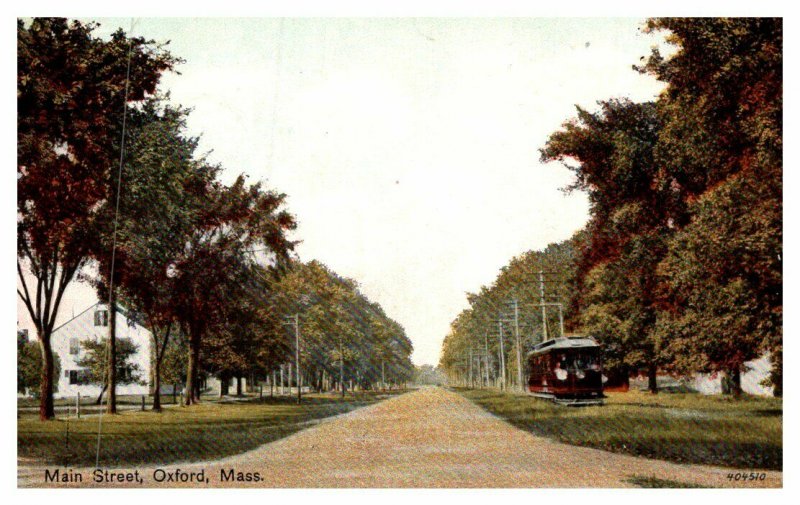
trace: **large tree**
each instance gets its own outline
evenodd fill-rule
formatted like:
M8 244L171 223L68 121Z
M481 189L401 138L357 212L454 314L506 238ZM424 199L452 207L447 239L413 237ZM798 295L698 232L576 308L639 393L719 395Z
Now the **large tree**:
M208 334L226 318L226 309L235 298L238 290L244 289L241 273L254 261L253 251L266 252L277 267L286 263L294 245L285 234L296 227L294 219L283 207L285 195L262 188L260 183L248 185L244 176L239 176L230 187L216 181L199 190L205 191L206 199L203 214L185 243L183 253L173 264L174 280L173 307L182 330L188 339L188 359L185 398L187 406L199 401L198 384L202 344Z
M177 61L159 45L139 37L129 37L120 29L107 41L92 34L97 25L56 18L36 18L29 22L19 20L17 26L18 53L17 100L18 119L17 220L18 294L27 308L35 327L42 355L40 419L53 419L53 355L50 341L65 289L88 258L95 239L91 232L103 203L111 197L110 172L117 164L119 157L121 118L124 108L154 92L162 73L172 68Z
M254 263L240 265L239 278L234 287L227 291L228 299L221 317L209 328L207 337L202 345L203 370L218 376L221 383L220 395L228 394L229 381L235 378L237 382L237 394L241 394L241 377L247 377L254 380L256 376L263 376L274 369L279 357L287 353L287 344L281 319L281 314L272 304L273 291L277 282L277 273L274 268Z
M99 226L106 231L116 229L115 284L121 300L129 309L138 313L143 323L151 331L153 342L153 410L160 411L161 367L167 347L178 332L178 323L173 301L175 291L172 270L174 264L184 252L184 245L204 215L208 188L212 183L218 171L195 157L197 139L186 135L184 131L188 113L186 109L165 104L163 99L154 97L129 113L125 163L118 213L109 208ZM107 295L107 274L96 280ZM105 261L110 260L107 254L101 254Z
M733 380L733 394L741 393L740 376L744 362L770 350L774 359L773 383L780 393L782 327L782 20L770 18L658 18L647 22L650 30L665 30L676 51L665 58L656 49L643 68L668 84L658 104L664 125L655 151L662 185L669 188L676 206L675 224L680 230L669 243L669 254L660 269L664 279L663 306L659 316L660 338L679 369L725 370Z
M579 291L578 308L584 329L599 336L604 342L608 355L608 365L621 369L647 367L649 377L649 390L657 392L656 373L660 360L653 333L656 320L656 291L658 280L654 269L665 253L664 238L671 232L672 210L668 189L659 184L659 168L655 161L654 150L662 127L656 103L639 104L624 100L600 102L600 111L592 113L579 108L577 119L564 125L563 129L551 135L542 151L542 161L559 160L577 175L572 188L587 191L591 205L591 217L578 261Z

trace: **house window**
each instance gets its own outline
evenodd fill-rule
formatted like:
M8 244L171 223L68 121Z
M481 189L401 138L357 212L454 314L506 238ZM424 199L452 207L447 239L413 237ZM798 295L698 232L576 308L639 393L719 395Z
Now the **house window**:
M102 327L108 326L108 310L97 310L94 314L94 326L104 326Z
M78 338L70 338L69 343L69 352L71 355L75 355L79 354L80 350L80 344Z
M88 383L88 375L86 370L83 369L79 370L70 370L65 373L69 378L69 385L82 385Z

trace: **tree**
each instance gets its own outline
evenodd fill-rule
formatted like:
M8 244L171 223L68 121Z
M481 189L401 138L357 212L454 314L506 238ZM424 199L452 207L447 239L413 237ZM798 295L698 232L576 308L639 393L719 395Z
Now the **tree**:
M221 394L228 394L228 381L233 378L237 378L237 395L240 394L241 377L246 376L253 378L274 369L275 357L286 353L286 341L283 337L284 332L278 311L274 310L270 300L275 284L275 273L270 268L255 264L244 265L237 284L243 288L228 292L228 302L224 308L223 318L210 328L202 349L204 370L217 375L221 382Z
M56 18L37 18L27 24L20 19L17 24L18 55L17 100L18 117L17 222L18 293L33 320L42 355L42 369L39 417L44 420L53 418L53 355L50 341L65 288L88 259L93 242L92 229L100 208L109 197L109 172L119 158L120 118L126 103L138 102L154 91L163 72L172 68L177 61L160 46L142 38L129 38L120 29L107 42L91 35L97 25ZM130 53L130 73L127 62Z
M285 264L294 245L284 234L296 227L293 217L282 208L286 195L262 189L261 184L246 185L245 176L241 176L229 187L216 182L199 189L206 197L203 213L185 244L183 253L174 263L175 278L173 307L183 332L188 338L188 357L186 391L186 406L199 401L197 377L201 366L200 360L203 341L212 329L225 319L226 306L236 297L235 292L243 288L241 272L254 262L251 251L262 250L269 253L277 266Z
M124 191L120 194L118 218L110 209L102 215L100 229L116 229L115 278L116 292L129 309L139 314L143 323L151 332L153 341L153 410L160 411L161 365L170 340L179 330L173 302L174 290L173 265L183 253L185 244L204 215L205 189L213 183L218 170L195 158L197 139L185 135L184 131L188 113L186 109L165 104L161 97L151 97L138 108L129 112L125 169L122 180ZM108 286L105 277L101 276L94 281L105 296ZM100 247L100 256L109 250L104 247Z
M671 241L669 253L659 268L665 280L665 298L670 300L660 315L660 337L669 355L674 357L676 369L683 371L726 372L732 381L732 393L741 394L741 376L745 362L755 359L766 350L777 354L776 361L780 363L782 324L782 221L780 196L774 191L775 185L772 180L742 174L703 194L697 202L691 205L692 219ZM773 377L773 384L780 387L781 377Z
M159 371L160 375L160 383L173 385L173 394L177 394L180 384L185 384L187 364L186 360L187 352L186 338L177 330L172 333L170 338L163 344L161 360ZM152 382L155 384L155 375Z
M414 383L418 385L433 385L440 386L445 384L446 379L442 371L437 367L431 365L425 364L416 367L415 372Z
M85 353L76 361L76 365L84 369L83 381L87 383L102 385L102 389L95 403L99 405L105 392L109 387L109 379L106 368L107 358L107 342L103 339L98 340L88 339L81 342ZM142 379L141 374L141 368L132 359L138 351L138 346L126 337L117 340L117 351L115 363L116 375L120 384L127 384L140 383Z
M597 334L606 345L608 365L624 372L628 368L647 367L650 392L657 392L656 373L660 363L653 332L656 321L656 291L658 280L655 269L665 253L664 238L672 231L673 213L669 189L659 182L659 171L654 152L661 128L661 120L655 103L636 104L626 100L600 102L600 111L592 114L578 107L578 119L565 124L563 129L551 135L541 152L543 161L560 161L576 174L576 181L570 189L580 189L588 192L592 215L578 262L579 291L577 304L585 330Z
M18 332L17 353L17 391L20 393L26 393L37 397L40 393L40 387L42 364L42 356L39 345L35 342L29 341L26 333ZM54 373L57 377L60 373L60 361L57 355L54 355ZM57 392L57 381L53 386L54 392Z
M663 185L669 187L680 211L674 218L679 231L669 243L669 253L660 269L665 281L662 311L659 315L660 337L680 370L692 366L700 370L725 370L733 377L733 394L741 393L739 378L743 362L765 351L772 351L774 368L772 376L779 393L782 368L782 19L769 18L659 18L648 20L648 30L668 30L668 38L677 51L666 59L656 49L640 71L651 73L668 85L658 104L664 125L655 151Z

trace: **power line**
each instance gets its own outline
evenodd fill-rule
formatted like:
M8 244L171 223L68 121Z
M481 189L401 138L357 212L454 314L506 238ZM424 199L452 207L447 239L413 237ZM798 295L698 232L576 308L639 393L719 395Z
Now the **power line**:
M112 305L113 297L117 230L121 191L121 180L125 150L125 138L127 122L127 105L129 93L130 74L133 45L132 33L134 26L134 20L132 17L128 37L128 50L124 94L119 163L118 171L113 233L112 238L111 259L109 283L109 297L108 308L110 325L115 325L116 311ZM96 453L96 468L98 468L101 443L103 408L98 415L98 431ZM105 382L110 382L110 376L117 363L110 363L105 372ZM109 383L109 391L106 397L106 407L116 384ZM109 360L111 341L109 336L109 340L106 350L106 364Z

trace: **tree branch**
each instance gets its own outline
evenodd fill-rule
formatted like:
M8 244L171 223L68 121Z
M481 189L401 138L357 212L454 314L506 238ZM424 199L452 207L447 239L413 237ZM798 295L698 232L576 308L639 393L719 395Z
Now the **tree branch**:
M48 323L48 331L52 331L61 301L66 288L73 277L79 266L79 264L75 264L62 269L62 274L57 286L56 297L53 306L51 319Z

